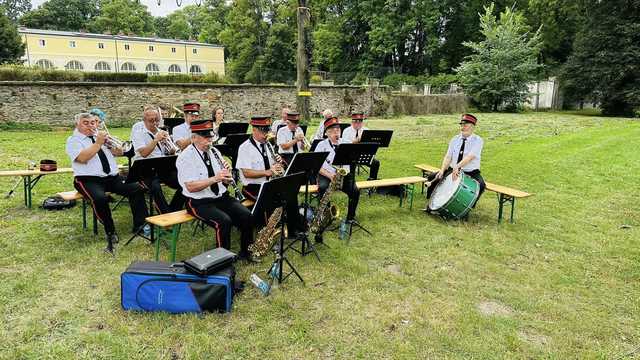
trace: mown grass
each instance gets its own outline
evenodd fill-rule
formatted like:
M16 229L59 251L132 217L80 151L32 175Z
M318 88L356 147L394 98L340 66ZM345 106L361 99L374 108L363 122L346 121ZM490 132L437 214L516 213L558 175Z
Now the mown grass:
M119 307L119 274L135 259L152 259L152 248L140 241L127 248L119 247L115 260L103 255L104 239L81 229L80 208L57 212L24 209L21 196L0 200L0 248L5 255L0 259L0 309L3 319L0 329L0 357L5 358L479 358L609 358L638 356L640 341L640 266L638 188L640 130L637 121L556 113L480 114L479 134L484 137L483 172L486 180L536 194L516 204L516 224L496 224L497 202L493 193L486 193L467 223L445 222L418 211L424 203L419 196L412 211L398 207L397 198L362 195L357 217L375 235L370 237L358 232L347 245L331 233L327 237L328 248L320 248L321 263L313 257L289 256L305 279L305 286L292 279L265 298L249 285L235 300L233 313L202 316L128 313ZM456 116L441 115L370 120L370 127L395 129L393 146L380 152L382 178L417 174L412 164L425 162L438 166L449 139L457 132ZM69 132L10 131L0 134L0 159L4 168L22 169L27 161L51 157L68 166L63 144ZM202 233L191 239L191 226L183 227L177 257L186 258L199 252L211 233ZM70 176L48 176L36 187L34 204L56 191L72 189ZM126 205L115 213L116 223L123 238L132 224ZM241 280L269 265L265 263L253 266L238 266ZM0 178L0 187L5 193L16 179ZM129 129L113 129L114 134L126 139ZM344 214L345 195L337 195Z

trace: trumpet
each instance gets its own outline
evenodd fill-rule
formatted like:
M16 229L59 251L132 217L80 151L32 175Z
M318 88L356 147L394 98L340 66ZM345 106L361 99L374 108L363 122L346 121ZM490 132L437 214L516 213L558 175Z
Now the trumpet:
M234 192L234 196L237 201L242 202L246 199L242 194L236 182L232 177L229 185L233 188ZM218 162L220 167L226 169L230 171L230 170L227 164L218 154L214 149L213 150L211 145L208 150L211 150L217 162Z
M164 155L169 155L176 154L180 152L180 148L175 144L170 135L163 139L158 143ZM168 128L164 124L164 120L160 106L157 110L160 126L157 128L168 133Z
M303 148L308 151L311 149L311 145L305 136L304 138L303 136Z
M97 129L95 134L96 136L98 131L102 131L106 132L107 136L105 142L105 146L110 149L121 149L123 153L129 152L133 148L132 141L125 141L121 140L114 136L110 134L106 125L104 121L100 121L100 124Z

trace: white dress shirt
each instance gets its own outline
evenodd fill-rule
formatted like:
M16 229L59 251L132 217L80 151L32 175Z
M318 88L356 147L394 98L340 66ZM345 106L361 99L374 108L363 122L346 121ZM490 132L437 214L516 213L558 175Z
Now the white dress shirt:
M369 129L363 126L361 129L357 130L352 126L349 126L343 130L341 137L341 143L353 143L354 140L359 136L361 137L364 130L368 130Z
M139 159L148 158L146 159L152 158L159 157L164 155L161 149L159 144L156 145L150 154L146 157L142 157L139 152L140 149L148 145L156 137L146 127L142 121L133 125L130 138L131 138L132 144L135 151L135 156L131 159L134 161Z
M253 178L248 178L244 176L242 169L247 169L261 171L266 170L262 154L260 149L262 144L254 140L256 146L252 145L251 138L241 144L238 151L238 157L236 163L236 168L239 169L240 179L244 185L255 184L261 184L267 181L267 177ZM268 144L264 143L265 151L268 159L271 166L276 163L272 153L267 148Z
M81 163L76 160L81 151L93 145L91 138L81 133L76 128L72 135L66 140L66 152L72 163L72 167L74 176L94 176L103 177L117 175L119 171L115 157L108 148L103 144L101 148L105 154L110 167L110 173L105 175L98 153L86 163Z
M286 126L279 129L277 135L277 144L279 147L279 152L282 154L294 154L293 146L298 146L298 152L303 151L303 145L299 142L285 150L281 145L288 142L292 141L294 137L292 131ZM295 132L296 136L300 135L304 136L303 130L299 127L296 127Z
M177 140L186 139L191 139L191 130L189 125L185 122L181 124L174 127L172 131L172 137L175 143Z
M483 140L477 135L473 134L467 138L463 155L463 158L470 154L476 155L473 160L472 160L461 169L464 171L472 171L480 168L481 158L481 154L483 146ZM450 141L447 153L451 160L451 167L457 164L458 155L463 142L463 138L461 134L459 134Z
M274 121L271 126L271 131L275 134L277 134L278 130L283 126L286 126L286 122L284 120L280 119Z
M203 180L209 178L207 167L203 160L203 153L198 150L192 143L184 149L178 156L176 162L176 166L178 174L178 181L182 188L182 193L187 197L195 199L214 198L218 198L224 194L227 190L225 185L221 182L213 185L218 187L218 194L215 194L209 186L198 192L189 192L185 184L192 181ZM217 174L223 169L213 155L212 151L215 151L221 159L223 158L217 149L213 148L208 152L215 174Z
M326 157L325 161L322 166L323 169L332 174L336 174L336 168L332 164L334 158L336 153L334 147L328 138L319 142L314 151L315 152L329 152L328 156ZM339 167L345 168L349 172L351 168L347 165ZM334 145L337 147L338 144Z

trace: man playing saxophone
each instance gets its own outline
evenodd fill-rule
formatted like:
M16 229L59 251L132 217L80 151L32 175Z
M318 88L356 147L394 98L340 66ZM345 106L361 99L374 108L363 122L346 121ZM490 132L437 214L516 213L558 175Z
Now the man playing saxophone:
M253 223L250 211L237 200L230 196L227 191L226 185L233 181L231 173L222 161L222 157L218 150L211 146L215 135L213 131L213 124L211 120L196 120L191 123L191 145L187 146L179 155L176 164L178 175L178 180L182 188L182 192L186 199L186 208L189 213L209 226L215 229L217 242L217 247L231 248L231 229L232 225L238 228L240 232L240 248L239 257L248 261L252 261L247 248L253 241Z
M133 125L131 133L131 138L135 152L133 160L145 159L166 156L175 154L177 147L173 142L168 132L159 129L160 119L160 114L157 107L145 106L143 113L143 120ZM143 181L145 186L149 189L155 206L158 212L163 213L181 210L184 206L185 199L180 190L181 190L177 177L177 171L174 167L173 169L164 169L153 174L147 174ZM176 190L170 204L168 204L161 187L162 182L171 188Z
M332 164L334 158L336 153L336 148L340 143L340 130L339 119L336 117L331 117L323 122L327 139L319 142L314 151L317 152L330 152L320 170L318 178L318 189L321 196L323 195L336 175L336 169ZM347 223L354 220L360 195L355 183L355 177L352 171L344 177L341 190L348 195L348 210L346 218ZM345 166L348 172L350 166Z
M300 113L288 112L287 115L286 126L280 128L277 133L277 144L279 147L279 153L287 164L289 164L296 153L304 150L306 140L303 131L298 125L300 118Z
M238 157L236 167L239 171L241 180L243 184L243 192L246 197L253 200L257 198L261 185L274 177L278 177L283 175L285 171L281 158L275 152L272 145L266 141L266 137L269 131L271 123L271 118L266 116L252 116L250 123L252 127L252 136L239 146ZM298 231L302 231L301 226L297 203L291 203L287 209L288 231L290 237L295 237ZM256 226L264 224L265 222L262 216L255 219Z

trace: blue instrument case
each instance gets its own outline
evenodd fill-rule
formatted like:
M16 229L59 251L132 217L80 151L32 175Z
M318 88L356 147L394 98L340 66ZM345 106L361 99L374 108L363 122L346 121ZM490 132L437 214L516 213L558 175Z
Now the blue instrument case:
M173 263L149 261L138 261L131 264L121 276L121 305L124 310L142 311L149 312L161 311L173 313L230 312L232 305L235 276L235 271L233 264L212 275L200 276L187 271L182 263Z

